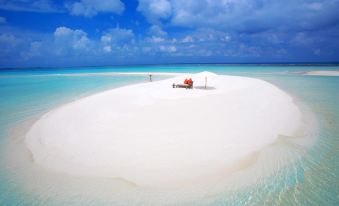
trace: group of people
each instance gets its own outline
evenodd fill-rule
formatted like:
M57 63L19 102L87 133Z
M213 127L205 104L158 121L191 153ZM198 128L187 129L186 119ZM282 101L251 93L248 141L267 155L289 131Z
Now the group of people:
M175 88L181 88L192 89L193 87L193 81L190 77L188 80L187 77L184 81L184 84L177 84L173 83L172 87Z

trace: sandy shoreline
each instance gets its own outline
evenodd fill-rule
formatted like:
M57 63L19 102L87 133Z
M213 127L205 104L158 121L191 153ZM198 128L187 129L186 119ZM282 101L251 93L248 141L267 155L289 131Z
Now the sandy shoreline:
M172 83L180 83L187 75L182 75L171 79L128 86L103 92L86 97L62 106L51 111L41 117L32 127L26 135L26 144L32 153L35 162L48 168L71 174L83 176L118 177L125 179L139 185L153 187L168 187L185 184L219 173L229 165L246 156L275 141L279 135L292 136L299 126L301 115L299 110L294 104L292 98L274 86L264 81L250 78L240 77L223 76L205 72L197 74L189 75L195 82L195 87L203 87L206 75L210 90L198 89L189 90L171 88Z

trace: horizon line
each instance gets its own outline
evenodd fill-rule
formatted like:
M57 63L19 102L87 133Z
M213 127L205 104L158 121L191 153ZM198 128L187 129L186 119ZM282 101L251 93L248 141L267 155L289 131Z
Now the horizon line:
M255 62L251 62L243 63L239 62L235 62L233 63L157 63L151 64L153 63L137 64L123 64L101 65L90 65L68 66L28 66L6 67L7 66L1 67L0 65L0 70L11 69L40 69L47 68L45 69L62 68L73 68L94 67L120 67L141 66L174 66L179 65L177 66L184 65L186 66L191 65L221 65L230 66L235 65L235 66L239 65L256 66L268 66L272 65L277 66L339 66L339 62L259 62L261 63Z

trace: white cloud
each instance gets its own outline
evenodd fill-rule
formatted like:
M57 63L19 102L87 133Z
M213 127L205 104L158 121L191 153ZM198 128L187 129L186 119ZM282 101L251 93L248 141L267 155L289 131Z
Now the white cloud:
M172 46L166 46L162 45L159 47L160 51L165 52L172 53L177 51L177 48L175 46L171 45Z
M21 55L20 54L21 52L27 49L27 42L29 42L29 39L25 39L18 35L10 32L5 32L3 33L2 34L0 30L0 64L4 62L6 62L10 64L13 62L21 61L22 59Z
M198 29L193 33L192 33L184 38L185 41L185 39L189 42L191 39L191 37L193 41L206 42L216 42L223 43L227 42L231 40L231 35L226 32L225 32L218 30L213 29L201 28L202 29Z
M231 17L236 16L242 17L245 12L248 15L252 13L255 8L252 8L256 1L242 0L233 0L211 1L199 1L189 0L185 1L177 0L171 0L173 10L172 15L170 22L174 25L189 27L201 26L216 27L230 26L230 24L236 23L230 21L236 20ZM241 18L238 19L241 20Z
M37 56L40 56L42 51L42 42L36 41L32 42L31 41L28 51L22 52L21 55L24 60L27 60Z
M146 18L151 22L157 23L158 21L158 19L164 19L168 18L171 14L171 11L172 9L170 1L166 0L139 0L139 4L138 5L137 10L143 13Z
M105 44L121 44L130 43L134 38L134 34L132 30L128 29L123 29L118 27L116 28L112 28L107 30L101 37L101 42Z
M0 24L4 24L8 22L7 21L5 17L0 16Z
M0 9L14 11L19 11L38 12L62 12L62 9L58 8L53 2L52 0L35 0L31 1L27 0L0 0Z
M54 33L55 44L57 52L57 53L62 54L60 53L70 52L70 50L80 50L87 51L90 45L90 41L88 37L87 38L87 33L81 30L76 29L76 30L71 29L66 27L57 27Z
M58 37L61 36L66 36L72 33L73 31L72 29L65 27L60 27L56 28L56 29L54 33L54 36Z
M113 28L109 29L101 36L100 41L102 46L102 50L106 53L110 53L113 52L113 48L116 51L121 50L119 51L124 50L125 52L129 50L131 45L133 44L135 40L133 31L129 29L124 29L117 27L118 28Z
M177 26L196 29L197 28L211 28L226 31L232 31L240 33L250 33L250 34L263 32L271 30L296 30L301 31L305 29L316 29L318 24L320 28L329 25L334 26L334 20L337 20L336 15L339 5L339 1L335 0L324 1L316 0L311 1L303 0L287 0L283 1L263 0L139 0L138 10L143 14L150 23L159 25L172 26ZM292 12L295 15L285 15Z
M211 27L229 27L235 24L238 24L251 15L258 9L257 1L247 0L221 0L217 1L209 0L168 0L139 0L139 4L137 10L141 12L147 19L150 23L159 25L164 24L169 24L173 25L193 28L198 26Z
M111 46L104 46L103 49L104 52L109 53L113 50L112 49Z
M0 45L7 45L9 47L13 47L20 43L21 43L21 39L17 37L12 34L5 33L0 35Z
M231 36L230 36L226 34L225 36L221 37L221 39L220 40L224 42L229 42L231 40Z
M182 41L184 43L189 43L194 42L193 37L189 35L185 37Z
M108 34L104 34L106 35L101 36L101 42L105 43L106 44L111 42L112 40L112 39L111 35Z
M99 13L109 13L121 14L124 10L124 4L119 0L83 0L69 4L66 4L66 6L69 10L72 15L89 17L93 17Z
M166 41L165 40L165 39L161 37L153 36L151 38L147 38L147 41L150 42L157 43Z
M149 30L149 32L151 35L160 36L166 36L167 34L168 33L164 31L160 26L156 25L152 25Z

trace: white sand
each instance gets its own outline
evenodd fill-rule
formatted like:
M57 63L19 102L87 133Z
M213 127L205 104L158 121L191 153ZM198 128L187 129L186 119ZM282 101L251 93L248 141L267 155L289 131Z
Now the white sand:
M305 75L320 76L339 76L339 71L333 70L326 71L324 70L322 71L310 71L305 73Z
M73 175L122 178L138 185L159 188L176 187L204 179L223 173L228 166L275 141L279 135L293 135L300 126L301 113L294 103L291 97L276 87L264 81L250 78L218 75L212 73L205 72L191 75L197 87L204 85L205 76L209 77L207 85L215 89L172 89L172 82L181 83L186 76L182 76L156 82L139 84L106 91L67 104L53 110L42 116L32 127L26 135L26 144L32 153L35 162L45 167Z

